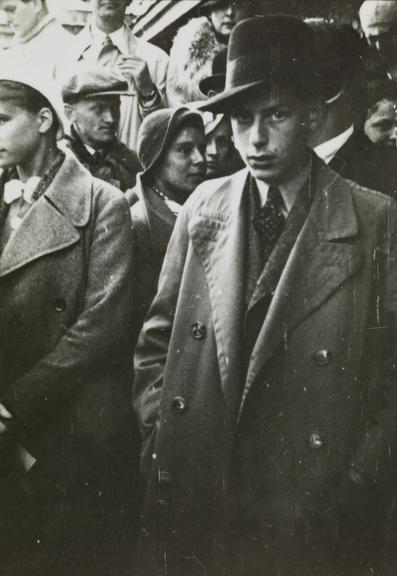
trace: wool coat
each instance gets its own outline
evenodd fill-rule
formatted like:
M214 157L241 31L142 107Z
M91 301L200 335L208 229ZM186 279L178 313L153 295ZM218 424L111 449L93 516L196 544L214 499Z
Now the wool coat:
M36 463L27 471L19 471L17 465L6 470L4 458L0 463L3 494L13 494L15 505L11 512L4 512L4 498L0 506L3 527L0 547L3 543L5 519L17 538L15 554L1 555L0 562L9 558L13 572L12 559L27 569L26 574L64 574L109 574L112 555L121 542L119 531L129 513L133 474L133 421L130 406L131 353L129 339L131 303L132 253L131 223L128 203L117 189L95 178L68 152L56 176L42 196L32 205L19 227L10 238L0 257L0 399L16 419L18 436L15 451L20 444L34 457Z
M353 134L336 154L330 163L330 167L344 178L352 180L360 185L383 193L397 199L397 152L393 149L387 149L380 147L369 140L367 136L355 130Z
M262 272L248 310L245 303L245 280L247 239L244 194L247 171L202 184L185 205L170 242L159 282L159 289L141 333L135 360L134 403L140 419L145 451L152 445L147 491L138 556L137 574L154 576L233 575L326 575L366 573L382 547L392 498L394 401L395 373L387 368L384 349L395 345L392 323L397 307L394 200L342 179L317 159L313 205L278 280L277 248ZM270 303L248 362L244 365L244 326L249 314L259 314L263 301Z
M134 274L133 278L134 286L133 316L132 320L133 332L133 341L136 342L146 315L156 293L158 281L167 247L172 233L176 218L164 201L151 188L143 183L142 178L138 175L136 186L125 195L131 204L131 214L133 235L134 257Z

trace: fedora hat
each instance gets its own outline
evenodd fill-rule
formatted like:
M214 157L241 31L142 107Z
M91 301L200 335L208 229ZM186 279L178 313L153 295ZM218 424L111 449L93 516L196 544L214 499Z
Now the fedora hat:
M259 86L271 86L274 82L285 81L298 85L303 89L312 92L314 88L316 76L314 66L314 42L313 33L310 27L302 21L292 16L280 15L274 15L251 18L240 22L232 31L228 45L225 88L221 93L214 96L200 106L201 110L221 111L230 106L237 98Z

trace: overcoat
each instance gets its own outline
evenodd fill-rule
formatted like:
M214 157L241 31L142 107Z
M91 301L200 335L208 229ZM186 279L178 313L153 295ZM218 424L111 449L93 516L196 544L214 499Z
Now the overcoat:
M131 205L131 209L134 255L134 274L133 278L134 286L133 316L132 320L133 332L133 340L135 344L143 323L157 290L157 285L166 251L175 223L176 217L161 198L153 191L151 187L144 184L140 175L138 175L136 186L125 194Z
M243 200L247 171L202 184L185 205L171 239L160 278L158 292L145 322L136 351L134 400L144 439L144 447L154 443L142 526L137 574L153 576L295 574L347 574L345 553L363 574L367 548L379 551L388 519L381 506L384 498L391 511L393 461L392 434L395 411L393 398L395 374L386 370L384 348L394 345L388 330L396 310L395 205L392 199L344 180L317 159L313 205L278 281L274 260L270 259L259 279L249 308L255 312L266 297L271 302L251 355L244 366L243 329L246 314L245 293L246 218ZM331 564L333 559L341 560L342 570Z
M16 557L19 565L26 562L27 574L36 574L35 562L50 566L37 568L38 573L77 574L110 574L108 562L117 563L108 551L117 549L114 537L129 509L127 484L133 484L133 425L130 406L131 367L129 341L131 301L132 253L131 224L128 202L117 189L95 178L68 152L56 176L42 196L33 204L19 227L10 238L0 257L0 400L16 418L19 435L18 442L36 459L29 471L7 470L3 456L0 461L2 490L2 528L0 544L4 543L5 521L16 521L11 527L18 539ZM3 509L6 491L16 493L16 507L7 515ZM26 519L28 527L26 536L35 548L29 551L29 542L22 543L21 528Z

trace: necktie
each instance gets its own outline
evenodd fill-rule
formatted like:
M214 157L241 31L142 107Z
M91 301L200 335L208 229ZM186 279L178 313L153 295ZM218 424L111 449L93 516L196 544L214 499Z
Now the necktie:
M104 40L98 56L98 63L103 66L109 65L112 61L113 54L115 52L119 53L119 51L112 41L111 37L107 35Z
M266 202L264 206L258 211L253 220L254 226L261 236L263 249L263 254L264 264L267 261L275 245L285 226L285 218L282 210L286 208L279 189L274 186L270 186Z
M21 182L20 180L14 179L7 182L4 187L4 196L3 196L5 204L11 204L22 197L29 204L33 204L33 196L34 192L38 185L40 181L40 177L31 177L25 182Z

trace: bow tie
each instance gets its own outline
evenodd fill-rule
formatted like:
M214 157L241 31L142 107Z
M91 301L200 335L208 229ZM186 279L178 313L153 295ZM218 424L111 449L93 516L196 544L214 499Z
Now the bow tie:
M26 182L22 182L17 179L13 179L7 182L4 187L4 196L3 196L5 204L10 204L22 197L27 203L32 204L33 202L33 195L40 181L40 177L30 177Z

